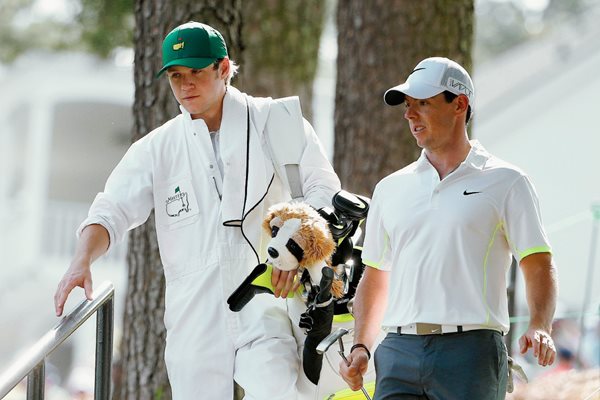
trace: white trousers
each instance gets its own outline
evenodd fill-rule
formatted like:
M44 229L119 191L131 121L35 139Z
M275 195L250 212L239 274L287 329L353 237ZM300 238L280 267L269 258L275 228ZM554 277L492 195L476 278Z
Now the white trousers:
M296 382L300 365L296 344L284 301L269 295L257 295L240 313L233 313L227 307L226 298L231 292L226 278L222 280L221 274L228 266L211 265L198 272L183 277L167 285L165 323L167 330L167 340L165 359L174 400L205 399L232 399L234 379L244 389L247 400L263 400L270 399L293 400L297 398Z

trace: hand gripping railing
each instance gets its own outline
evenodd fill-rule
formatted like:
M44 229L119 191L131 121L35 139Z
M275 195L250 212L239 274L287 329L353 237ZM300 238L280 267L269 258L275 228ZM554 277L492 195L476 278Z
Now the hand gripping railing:
M113 334L113 309L114 287L111 282L104 282L98 289L94 290L93 299L82 301L71 313L66 316L52 329L48 332L25 354L11 365L7 369L0 377L0 399L4 398L20 381L27 377L27 400L40 400L44 398L45 369L45 359L92 315L97 311L95 379L94 399L99 400L108 400L110 395Z

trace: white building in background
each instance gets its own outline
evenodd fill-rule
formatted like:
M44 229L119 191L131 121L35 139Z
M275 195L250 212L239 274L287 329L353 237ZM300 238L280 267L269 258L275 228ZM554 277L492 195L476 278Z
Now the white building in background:
M60 278L69 265L76 243L75 230L84 218L95 195L102 190L106 179L129 145L132 131L133 75L131 64L122 68L113 62L79 54L27 54L3 70L0 80L0 304L0 366L7 366L9 361L58 322L53 310L53 293ZM125 288L125 245L121 245L94 265L94 287L104 280L114 281L117 291L115 306L116 326L120 326ZM70 357L64 354L85 348L85 354L94 354L95 317L54 358L56 363L68 366ZM83 291L77 288L67 304L67 312L83 299ZM77 357L86 363L88 357ZM75 342L83 345L71 346Z
M591 292L590 311L597 313L600 302L600 270L594 264L592 277L588 275L591 250L600 253L600 243L591 243L593 219L591 207L600 200L600 100L600 8L594 7L580 18L566 23L552 35L543 39L525 44L485 64L476 67L474 77L476 96L473 136L481 141L492 153L520 167L530 175L539 195L544 222L552 245L559 274L559 312L580 312L584 299L584 292L590 278ZM522 298L524 287L521 280L519 287Z
M131 110L133 99L132 67L120 67L83 55L37 55L22 57L6 71L0 83L0 128L0 159L2 174L0 193L3 238L1 246L2 256L21 264L29 264L39 261L39 254L60 255L70 251L73 240L61 231L72 217L81 217L81 207L90 204L111 170L127 148L131 138Z

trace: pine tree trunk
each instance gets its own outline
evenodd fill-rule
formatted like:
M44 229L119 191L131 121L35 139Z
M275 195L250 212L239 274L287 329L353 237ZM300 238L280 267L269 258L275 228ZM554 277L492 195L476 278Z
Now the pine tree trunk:
M302 95L305 113L310 110L312 81L315 73L319 38L323 21L323 8L317 0L306 1L264 0L244 3L240 0L205 0L201 1L183 0L135 0L135 91L133 141L137 140L176 115L180 111L164 76L156 80L155 75L161 65L161 46L163 37L177 25L192 20L209 24L219 30L224 36L231 58L241 65L240 76L233 81L235 85L252 94L276 97L295 94ZM171 396L164 360L165 334L164 321L164 294L165 282L157 244L153 214L148 222L130 233L129 240L128 264L129 272L119 365L115 370L115 382L114 399L131 400L147 399L168 400ZM247 52L243 51L246 36L248 43ZM242 22L247 21L244 29Z
M403 117L403 106L391 107L383 104L383 94L389 88L403 82L419 61L430 56L444 56L455 60L470 71L474 18L474 0L370 0L344 0L338 2L337 22L338 26L338 47L335 122L335 142L334 165L345 189L371 196L375 184L383 177L415 160L420 153Z
M311 119L312 86L317 67L319 44L325 18L325 2L321 0L253 0L244 2L243 9L245 57L240 78L235 85L255 96L281 97L295 95L300 96L303 113L307 119Z

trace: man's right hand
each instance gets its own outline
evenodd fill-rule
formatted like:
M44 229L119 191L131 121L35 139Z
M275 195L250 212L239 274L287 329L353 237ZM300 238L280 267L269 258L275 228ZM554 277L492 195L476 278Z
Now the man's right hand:
M274 289L274 295L277 299L279 297L286 298L289 292L295 292L299 288L300 284L300 279L295 279L297 274L297 269L289 271L284 271L277 268L273 266L272 271L271 282Z
M98 224L92 224L87 226L82 230L75 254L74 258L69 268L58 285L54 298L56 316L62 316L64 305L71 291L76 287L83 287L87 300L92 300L92 278L90 269L92 262L107 251L110 241L109 234L106 228Z
M81 287L85 290L85 295L88 300L92 300L92 278L90 266L91 262L78 260L73 260L69 268L59 283L56 292L54 296L54 300L56 316L60 317L63 312L64 305L71 291L76 287Z
M342 377L353 391L360 390L363 385L363 377L367 371L369 359L366 352L359 348L358 348L348 355L348 364L343 360L340 361L339 367L340 373Z

